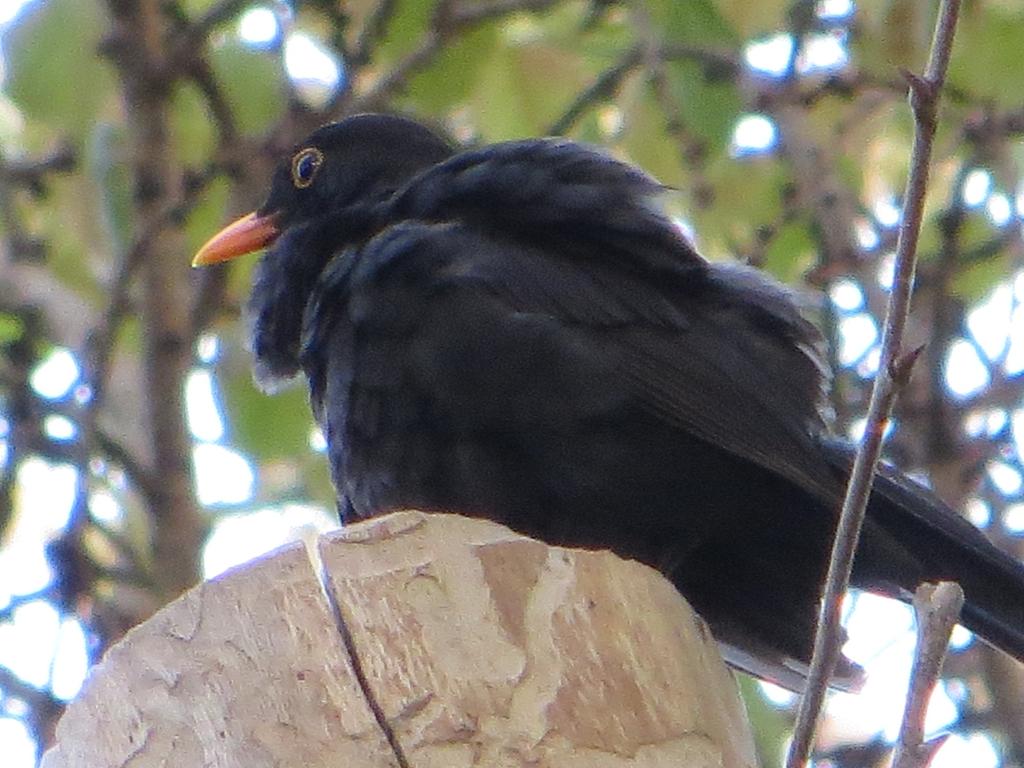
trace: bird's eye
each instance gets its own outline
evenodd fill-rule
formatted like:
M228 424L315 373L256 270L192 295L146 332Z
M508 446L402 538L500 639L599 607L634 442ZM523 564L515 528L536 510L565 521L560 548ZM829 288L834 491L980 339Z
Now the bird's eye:
M295 188L303 189L311 185L324 158L323 154L320 150L313 147L309 147L301 150L295 154L292 160L292 178Z

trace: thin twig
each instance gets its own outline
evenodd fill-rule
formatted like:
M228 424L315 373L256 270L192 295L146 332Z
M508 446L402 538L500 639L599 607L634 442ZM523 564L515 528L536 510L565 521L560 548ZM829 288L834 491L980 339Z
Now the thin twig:
M34 719L47 720L52 719L49 713L53 713L53 717L63 710L64 703L54 697L52 693L24 681L8 668L0 665L0 690L7 695L20 699L28 705Z
M189 33L195 41L205 39L214 28L234 18L251 3L251 0L224 0L209 8L192 26Z
M459 25L477 24L504 17L517 12L539 12L555 6L556 0L490 0L490 2L481 2L465 3L453 9L452 21Z
M864 438L859 448L847 490L831 555L805 694L802 698L792 743L786 762L787 768L800 768L807 763L828 684L839 656L841 601L848 587L855 552L887 423L897 389L909 374L916 352L905 353L902 347L916 265L916 247L922 219L939 98L949 62L960 5L959 0L943 0L924 78L907 73L915 132L896 257L894 279L885 321L879 370L872 392Z
M713 192L703 172L704 162L707 152L706 143L692 131L685 118L685 110L677 98L671 85L664 47L646 9L638 3L631 16L638 35L643 40L641 57L651 91L665 118L666 132L676 145L681 165L687 167L693 200L696 208L704 208L713 197Z
M67 173L75 169L76 161L76 154L74 148L68 143L61 143L52 152L38 159L26 160L3 160L0 164L0 180L27 187L35 193L41 192L43 188L45 177L51 174Z
M447 39L447 35L432 27L423 37L415 49L401 59L364 92L355 96L350 103L347 112L356 113L378 109L394 94L403 90L408 81L412 76L426 68L442 50Z
M129 292L135 273L152 243L162 235L167 228L177 225L192 207L198 203L204 190L218 175L219 169L211 169L206 173L199 175L181 197L169 204L156 215L148 228L137 236L131 246L120 258L115 276L108 289L109 299L103 314L88 336L81 358L85 368L86 378L92 389L90 407L96 411L102 405L117 331L129 307Z
M94 425L94 434L96 446L103 454L121 467L149 504L158 493L158 487L160 480L158 473L152 472L137 459L134 454L115 437L101 427Z
M384 36L390 22L398 6L397 0L380 0L377 4L360 30L355 44L347 62L350 71L360 69L372 60L377 46Z
M41 262L45 256L47 246L43 240L30 234L18 213L15 191L19 187L27 189L37 197L45 194L47 177L72 170L76 161L73 149L64 143L46 157L30 160L8 160L0 147L0 223L6 231L7 251L6 261Z
M232 144L237 139L238 133L235 117L226 95L217 81L208 60L200 57L192 60L189 67L189 76L204 97L218 130L219 140L222 146Z
M482 24L519 12L544 10L554 5L556 0L493 0L493 2L461 5L449 0L438 0L435 6L431 23L416 46L379 78L365 92L355 95L344 92L329 106L328 111L335 111L343 107L345 112L351 114L379 108L394 94L402 91L413 76L427 68L455 36ZM341 103L345 98L350 99L347 104Z
M558 117L545 132L550 135L561 135L570 130L581 117L596 105L613 97L620 87L624 79L641 64L643 57L643 49L638 46L626 52L613 66L604 71L588 86L580 92L559 118Z
M678 43L658 43L649 40L626 51L616 63L598 75L596 79L576 96L560 117L553 122L546 132L551 135L561 135L570 130L586 112L602 102L614 97L625 78L647 61L655 60L661 63L686 60L701 63L707 68L721 72L723 77L735 78L740 68L739 60L734 53L724 50Z
M925 768L945 741L944 735L925 743L925 719L930 698L940 676L951 633L958 620L964 601L964 592L956 582L941 582L937 584L923 584L916 591L914 604L917 620L917 641L907 700L893 761L893 768Z

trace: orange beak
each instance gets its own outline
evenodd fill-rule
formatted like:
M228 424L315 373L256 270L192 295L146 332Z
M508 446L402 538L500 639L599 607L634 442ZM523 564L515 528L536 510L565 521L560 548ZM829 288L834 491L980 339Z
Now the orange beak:
M240 218L229 225L216 234L201 247L192 260L192 267L205 266L222 262L247 254L265 247L273 242L281 232L276 225L276 215L259 216L254 212Z

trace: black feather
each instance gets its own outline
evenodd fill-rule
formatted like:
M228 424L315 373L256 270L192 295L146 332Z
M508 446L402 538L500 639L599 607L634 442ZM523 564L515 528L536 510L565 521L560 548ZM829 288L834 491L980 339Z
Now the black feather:
M829 383L818 336L785 289L753 270L706 263L654 203L662 188L647 175L596 150L563 140L528 140L457 153L416 123L382 116L363 116L321 129L299 147L317 146L325 155L317 180L309 188L291 189L287 163L281 166L262 214L278 216L285 230L258 266L250 307L257 376L266 381L306 372L315 414L323 427L342 514L359 518L402 507L454 511L491 518L553 543L609 549L660 567L709 622L733 662L783 684L797 686L810 652L820 584L853 449L829 436L824 392ZM877 479L852 579L860 586L905 599L923 579L956 579L966 590L965 624L1024 661L1024 569L928 492L886 467Z

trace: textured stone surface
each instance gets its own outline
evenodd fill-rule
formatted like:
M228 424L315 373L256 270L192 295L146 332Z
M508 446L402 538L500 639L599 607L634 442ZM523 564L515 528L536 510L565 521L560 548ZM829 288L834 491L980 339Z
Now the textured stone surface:
M755 765L752 743L733 680L703 626L675 590L654 571L603 552L581 552L548 547L489 522L409 512L370 521L321 538L311 558L300 544L285 548L195 588L144 623L108 652L58 726L58 744L44 757L43 768L142 766L399 766L449 768L474 766L550 768L683 768ZM349 652L354 651L363 679L356 674ZM336 614L323 588L332 593Z

